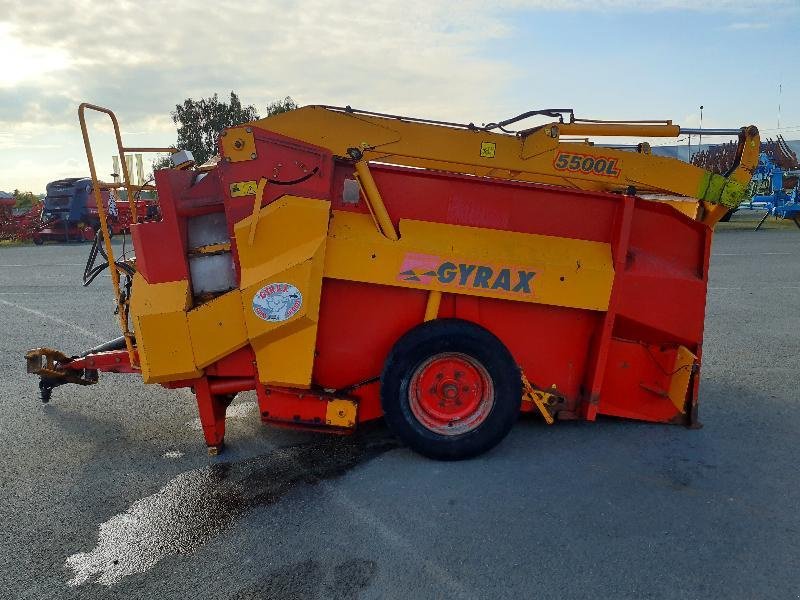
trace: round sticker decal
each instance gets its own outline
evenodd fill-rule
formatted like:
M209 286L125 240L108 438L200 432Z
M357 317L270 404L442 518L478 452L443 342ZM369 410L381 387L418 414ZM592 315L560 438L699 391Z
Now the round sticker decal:
M271 283L264 286L254 295L252 307L257 317L269 322L280 322L288 320L298 312L302 305L302 294L294 285L287 283Z

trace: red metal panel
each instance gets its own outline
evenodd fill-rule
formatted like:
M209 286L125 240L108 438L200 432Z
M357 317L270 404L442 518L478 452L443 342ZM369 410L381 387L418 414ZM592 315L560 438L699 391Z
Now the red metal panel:
M603 385L599 399L599 412L602 414L649 421L679 423L684 421L684 416L675 406L667 395L672 377L676 354L676 347L663 347L625 340L613 339L609 346L609 353Z
M252 348L248 345L224 357L216 363L208 366L205 370L206 375L221 377L253 377L256 375L255 358Z
M159 193L159 201L162 220L157 222L150 222L131 225L131 233L137 261L136 267L147 282L153 284L188 279L188 267L186 255L186 237L185 222L177 214L176 201L191 183L195 173L187 171L164 170L155 172L155 178Z
M300 392L278 388L267 388L258 385L257 390L259 408L262 420L267 423L287 424L303 428L321 428L326 426L326 416L329 397L308 391Z
M392 220L396 224L403 218L573 238L609 242L619 196L611 194L566 190L552 186L487 179L381 165L371 165L370 169ZM363 201L356 206L342 202L341 192L344 179L352 178L353 166L345 163L338 163L334 180L332 201L334 210L368 211Z
M631 237L624 270L618 271L615 284L619 286L619 301L617 307L625 331L616 331L621 336L653 342L677 341L694 350L702 339L707 279L706 248L711 235L709 228L690 219L666 205L637 199L631 229Z
M548 389L553 387L568 399L568 410L575 410L588 365L590 341L601 324L603 314L595 311L505 301L496 299L479 299L479 316L474 321L491 331L507 346L533 386L540 389Z
M317 339L317 356L314 368L314 382L324 388L341 389L380 376L385 359L394 343L406 332L423 320L427 298L425 291L327 279L323 282Z
M232 233L234 224L253 212L254 195L233 197L231 193L231 185L247 181L259 181L263 176L270 181L265 190L262 205L267 205L279 197L288 194L312 198L328 199L331 194L331 183L333 172L333 159L329 150L308 144L299 143L293 139L257 128L253 128L258 160L228 163L224 161L224 157L217 170L219 174L221 192L225 200L225 209Z
M602 325L593 340L588 368L585 377L585 386L588 391L582 399L581 413L586 420L595 420L600 392L602 388L609 345L615 323L617 306L619 302L620 290L618 277L620 272L624 271L628 248L635 204L634 198L627 196L622 196L618 204L613 225L611 245L615 274L615 278L609 302L609 307L602 319Z

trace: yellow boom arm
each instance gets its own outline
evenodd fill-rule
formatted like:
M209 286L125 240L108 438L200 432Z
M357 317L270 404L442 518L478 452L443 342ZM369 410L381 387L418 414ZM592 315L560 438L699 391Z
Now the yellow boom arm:
M733 131L740 137L735 164L726 175L719 175L676 159L651 155L647 144L640 144L636 152L561 139L565 136L677 137L684 130L668 121L628 122L573 121L568 123L556 122L514 134L498 133L472 125L433 122L325 106L308 106L253 122L255 126L329 149L335 155L401 165L483 176L541 183L586 190L663 194L685 196L703 202L702 220L711 226L728 210L741 202L757 162L760 142L757 128L752 126Z

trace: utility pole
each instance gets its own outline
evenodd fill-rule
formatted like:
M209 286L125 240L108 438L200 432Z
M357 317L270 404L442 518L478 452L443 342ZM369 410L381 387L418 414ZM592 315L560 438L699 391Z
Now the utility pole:
M703 151L702 150L702 138L703 116L703 105L700 105L700 124L699 145L699 150Z

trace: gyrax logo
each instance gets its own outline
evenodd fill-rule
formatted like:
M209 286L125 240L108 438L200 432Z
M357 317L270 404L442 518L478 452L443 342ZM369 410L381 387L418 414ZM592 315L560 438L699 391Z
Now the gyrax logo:
M422 284L428 284L434 281L440 284L500 291L519 294L533 294L532 283L536 273L524 267L478 264L423 254L405 254L397 280Z

